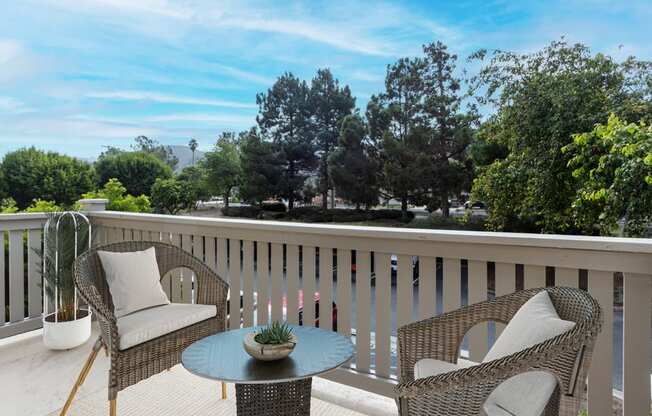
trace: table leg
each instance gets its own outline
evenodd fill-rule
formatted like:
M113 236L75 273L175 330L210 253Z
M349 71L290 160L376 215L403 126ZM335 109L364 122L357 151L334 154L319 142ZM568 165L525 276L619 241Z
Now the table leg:
M265 415L286 416L310 416L311 385L312 379L308 378L296 381L276 383L254 384L236 384L237 416L261 416Z

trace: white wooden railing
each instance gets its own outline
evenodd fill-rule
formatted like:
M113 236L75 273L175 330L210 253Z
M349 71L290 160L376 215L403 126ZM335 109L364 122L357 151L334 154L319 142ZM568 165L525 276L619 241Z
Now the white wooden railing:
M548 283L585 288L603 304L605 324L597 344L589 377L589 415L594 416L611 416L613 382L614 273L624 273L623 396L625 416L647 415L650 408L650 379L652 272L652 240L636 239L403 229L206 218L95 211L89 213L96 232L95 243L134 240L170 241L205 261L230 283L231 293L242 293L242 313L230 313L229 326L234 327L283 319L297 323L299 304L299 293L320 292L320 327L331 328L331 314L321 309L333 301L337 304L337 331L346 334L355 333L356 356L351 366L330 374L332 380L390 396L396 380L395 351L392 346L396 326L488 298L490 286L495 285L495 295L507 294L523 287L541 287ZM36 305L40 304L40 292L32 290L37 279L28 253L28 274L21 275L23 230L35 230L44 217L0 216L0 230L9 230L10 286L10 323L0 327L0 336L16 332L26 316L37 316ZM177 271L162 282L173 301L192 301L192 275L186 271ZM468 352L471 359L480 360L489 348L488 324L473 328L468 337ZM314 325L314 299L304 295L303 324ZM25 299L19 276L28 276L29 315L25 315L19 300ZM31 246L37 241L38 231L29 231ZM418 284L413 286L413 270L418 269Z
M43 214L1 214L0 219L0 339L41 327L42 297L40 258L37 251L42 247L42 229L47 216Z

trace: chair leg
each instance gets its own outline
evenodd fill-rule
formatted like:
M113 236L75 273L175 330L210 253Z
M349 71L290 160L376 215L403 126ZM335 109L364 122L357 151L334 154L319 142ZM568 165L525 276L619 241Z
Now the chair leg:
M221 382L222 400L226 400L227 398L227 389L226 384L225 382Z
M110 407L109 411L109 415L112 416L116 416L117 412L117 399L113 399L109 401L109 407Z
M90 371L97 355L102 346L100 339L98 338L92 349L90 354L81 370L79 375L69 394L69 395L60 413L60 416L65 416L70 407L79 387L84 383L86 377Z

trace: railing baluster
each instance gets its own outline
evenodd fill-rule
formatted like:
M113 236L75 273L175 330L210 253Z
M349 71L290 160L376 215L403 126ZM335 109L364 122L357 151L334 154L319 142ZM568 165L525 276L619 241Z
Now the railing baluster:
M338 331L342 334L349 336L351 333L351 293L352 287L351 283L352 279L351 272L352 268L351 255L351 250L347 249L337 249L337 286L336 299L338 311L337 325Z
M422 256L419 260L419 285L418 294L419 300L418 304L419 312L419 319L424 319L432 317L436 315L436 257Z
M398 255L397 260L397 324L399 327L412 322L413 294L413 269L411 256L407 255Z
M183 302L182 295L182 282L183 272L180 268L172 271L171 276L171 296L170 301L174 303L175 302ZM178 234L172 234L170 243L178 247L182 247L182 236Z
M228 267L227 260L228 256L227 249L227 243L226 239L221 237L216 239L217 251L217 274L230 284L228 272ZM233 303L234 296L238 296L238 294L234 294L231 289L229 293L230 298L229 309ZM228 316L226 324L228 328L229 323ZM230 310L227 312L230 313Z
M496 262L495 265L495 293L496 297L512 293L516 290L516 271L515 264L511 263ZM501 334L505 326L503 323L496 323L495 327L496 329L496 338Z
M555 270L555 286L559 286L577 288L579 284L579 269L566 268L556 267Z
M257 242L257 256L256 279L256 284L258 296L257 301L257 325L266 325L269 321L269 311L268 307L269 303L269 250L267 242Z
M162 277L160 282L163 289L167 296L171 300L172 298L171 293L172 277L172 272L168 272ZM171 243L171 235L168 233L161 233L161 241L165 243Z
M371 304L370 287L370 281L371 277L370 272L370 251L356 251L357 268L356 277L356 295L357 311L356 334L356 370L363 372L369 372L370 366L370 308Z
M41 249L42 237L41 229L32 229L28 231L28 251L27 255L28 259L28 311L29 317L37 317L41 315L42 309L42 300L41 277L40 271L42 267L41 264L41 259L38 253ZM84 251L87 247L83 247L80 251Z
M192 303L192 288L193 274L191 270L185 268L181 270L181 299L183 303ZM183 250L187 252L196 257L194 247L193 236L185 233L182 237L182 246Z
M217 272L216 252L215 237L205 236L205 261L209 268L216 272ZM223 279L225 279L225 276L219 276Z
M0 230L0 325L3 325L7 319L6 314L5 291L6 291L5 284L6 271L5 264L5 245L6 233Z
M460 259L444 258L443 261L443 311L446 312L452 311L461 307L461 266Z
M231 295L230 302L230 322L229 329L235 329L240 328L241 324L240 290L241 284L241 267L240 244L240 240L234 239L229 239L229 253L228 270L230 290Z
M307 246L303 246L302 259L302 264L303 268L302 272L303 294L303 326L314 326L315 316L315 311L314 294L316 290L315 271L315 262L316 258L315 253L315 247Z
M298 314L299 272L299 246L292 244L288 244L287 247L286 271L287 275L287 321L291 324L299 324Z
M253 242L245 240L243 243L243 323L244 327L249 327L253 325L254 297L254 253Z
M332 300L333 268L333 249L320 246L319 251L320 255L319 260L319 294L320 298L319 305L319 324L321 329L332 331Z
M13 230L9 232L9 298L10 300L9 304L10 322L17 322L25 318L24 308L24 301L25 297L24 288L25 279L24 270L23 230Z
M472 304L486 301L488 296L487 283L487 265L485 261L468 261L468 303ZM472 361L479 362L484 358L488 350L488 326L486 322L477 325L470 330L469 335L469 357Z
M528 265L527 263L524 267L524 288L527 289L545 287L546 285L546 272L544 266Z
M624 274L624 299L623 324L624 334L623 351L624 355L623 364L624 416L635 416L648 414L650 410L650 354L651 342L650 323L652 318L650 300L652 296L652 275L644 274Z
M387 378L390 376L390 364L391 354L390 350L391 342L390 336L391 326L391 255L382 253L375 253L375 278L376 314L375 341L376 375Z
M272 321L283 321L283 316L282 302L283 294L283 245L278 243L272 243L271 246L271 317Z
M602 330L598 336L593 353L592 364L589 371L588 384L588 411L591 416L611 416L613 403L612 392L613 352L613 290L614 276L612 272L589 270L588 275L588 289L592 296L598 301L602 308L603 320Z

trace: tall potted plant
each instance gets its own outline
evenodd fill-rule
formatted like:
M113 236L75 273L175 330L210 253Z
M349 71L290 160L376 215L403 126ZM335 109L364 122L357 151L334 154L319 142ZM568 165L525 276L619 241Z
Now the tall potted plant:
M91 313L89 309L80 306L78 300L73 278L73 267L76 257L87 249L90 243L91 226L87 217L78 212L57 212L50 214L44 228L43 247L41 251L43 283L43 299L44 303L43 324L43 337L45 345L52 349L69 349L80 345L87 341L91 333Z

